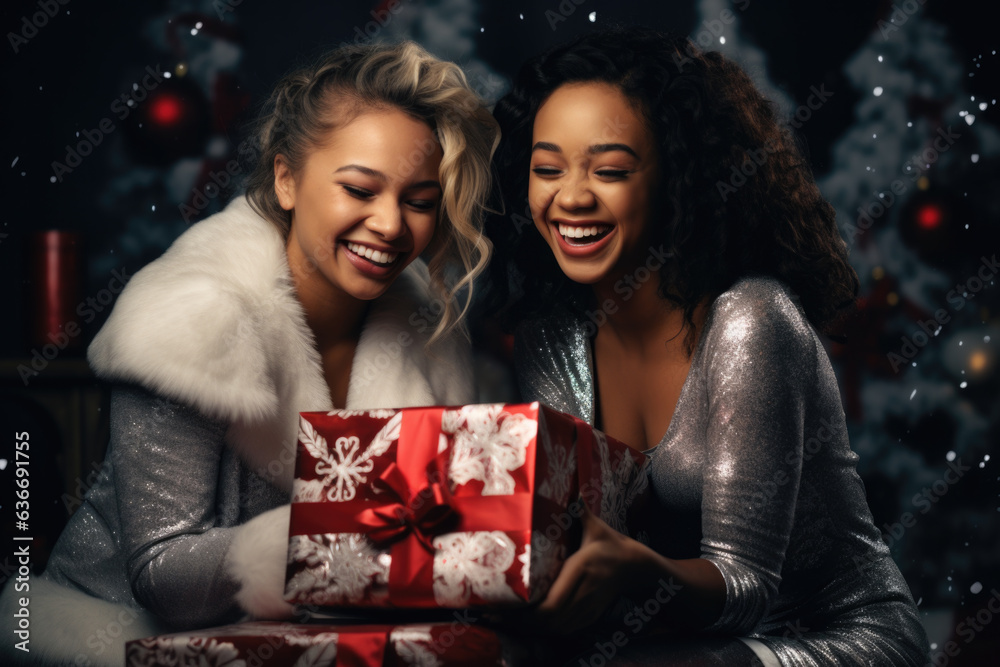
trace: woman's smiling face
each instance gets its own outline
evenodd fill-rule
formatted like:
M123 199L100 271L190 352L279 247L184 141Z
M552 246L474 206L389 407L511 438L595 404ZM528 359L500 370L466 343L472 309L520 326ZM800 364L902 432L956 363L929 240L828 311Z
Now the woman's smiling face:
M639 112L617 87L602 82L568 83L555 90L539 108L534 121L528 193L530 208L536 226L550 247L564 274L575 282L586 284L614 283L644 261L648 235L648 225L655 208L654 192L660 180L655 140Z
M378 298L410 262L417 258L432 240L439 214L442 189L437 175L443 152L430 126L398 110L370 110L332 131L321 146L314 149L296 175L278 160L275 165L276 191L282 207L293 212L288 240L288 261L309 265L307 272L315 286L345 293L362 301Z

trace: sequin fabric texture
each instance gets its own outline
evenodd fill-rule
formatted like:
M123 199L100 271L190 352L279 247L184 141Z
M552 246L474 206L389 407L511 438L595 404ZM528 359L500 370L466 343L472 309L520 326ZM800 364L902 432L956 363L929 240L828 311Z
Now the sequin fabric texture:
M220 567L237 526L262 512L287 502L287 497L244 465L223 442L227 426L138 387L121 385L112 391L110 446L100 476L58 540L44 573L47 578L109 601L133 607L143 606L175 626L194 627L233 620L240 614L234 597L239 585L224 575Z
M654 497L642 522L651 547L670 558L705 558L717 566L727 585L726 603L721 617L708 631L759 638L788 666L923 665L927 660L927 640L909 590L873 522L856 468L857 455L851 450L836 378L819 338L781 281L754 275L742 279L713 301L670 425L651 455L650 480ZM515 362L524 399L541 401L594 424L595 411L592 360L583 321L564 308L543 319L522 323L515 336Z

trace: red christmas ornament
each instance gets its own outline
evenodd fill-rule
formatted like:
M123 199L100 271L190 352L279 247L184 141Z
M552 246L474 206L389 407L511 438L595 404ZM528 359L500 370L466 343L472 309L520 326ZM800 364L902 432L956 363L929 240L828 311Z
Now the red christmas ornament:
M933 230L941 224L943 217L943 211L937 204L925 204L920 206L916 214L917 223L922 228L926 230Z
M165 94L155 98L150 104L150 116L153 121L160 125L169 126L174 124L180 119L183 112L183 107L181 101L175 96L171 94Z
M172 164L182 157L201 156L211 133L212 110L210 102L198 84L190 77L174 78L162 80L146 99L135 104L123 125L124 133L134 158L142 163L156 165Z

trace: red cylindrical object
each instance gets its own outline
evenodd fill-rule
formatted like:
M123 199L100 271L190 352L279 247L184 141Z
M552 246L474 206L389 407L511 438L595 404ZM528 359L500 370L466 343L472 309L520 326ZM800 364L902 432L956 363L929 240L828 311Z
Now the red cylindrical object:
M84 260L83 237L81 233L55 230L33 233L29 238L28 263L30 290L28 297L28 345L32 348L53 344L61 350L79 350L84 343L78 315L76 311L83 298L83 268Z

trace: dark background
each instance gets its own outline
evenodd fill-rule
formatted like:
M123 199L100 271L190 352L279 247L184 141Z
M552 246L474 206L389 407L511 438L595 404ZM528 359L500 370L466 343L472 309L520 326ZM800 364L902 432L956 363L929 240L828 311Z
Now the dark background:
M734 3L739 22L724 27L729 46L712 45L744 63L791 115L821 85L834 94L799 128L821 189L837 208L863 287L862 309L847 329L848 343L829 347L843 390L852 436L875 516L921 607L932 640L943 644L968 614L982 609L1000 581L997 463L988 461L999 431L997 344L1000 340L1000 312L995 281L989 281L957 307L946 295L1000 248L996 186L1000 139L995 127L998 72L996 25L989 2L952 2L896 3L853 0L831 3L754 0ZM63 436L31 392L52 383L54 393L90 380L56 364L25 380L16 370L42 345L27 328L37 315L31 234L47 228L83 233L83 271L73 303L114 291L113 271L130 275L161 253L188 225L219 209L228 194L211 194L211 174L221 175L243 137L242 128L282 73L326 49L361 35L386 5L360 0L326 3L242 1L235 5L209 2L88 3L69 1L15 52L10 35L24 31L23 20L41 11L37 2L7 2L0 13L3 32L3 209L0 240L3 322L0 332L0 358L5 359L4 419L20 431L27 422L50 463L32 462L36 495L50 493L52 505L38 510L55 536L74 504L58 500L63 486L88 488L86 477L100 457L92 447L74 457L65 451L73 439ZM472 83L495 100L524 58L573 35L615 22L649 25L697 37L729 2L632 3L592 0L515 3L492 0L403 1L403 10L375 33L375 39L411 38L466 67ZM931 145L937 129L951 126L962 138L929 168L919 185L900 169L906 160ZM116 128L61 181L51 182L53 165L106 117ZM175 73L119 121L111 103L143 78L147 67ZM907 190L872 227L855 238L858 211L901 177ZM950 320L902 365L891 358L938 309L945 309ZM924 511L913 496L942 478L954 459L972 467ZM111 306L101 307L57 361L78 361ZM173 95L186 126L156 127L153 95ZM999 623L985 626L950 664L971 661L1000 633ZM0 505L8 510L11 467L0 471ZM98 442L105 435L100 413L85 406ZM866 81L885 79L885 94L874 98ZM907 18L898 31L886 26L894 11ZM907 511L915 516L915 525L896 528ZM884 46L886 62L877 66L872 56ZM977 116L969 125L960 110ZM5 436L2 455L12 458Z

